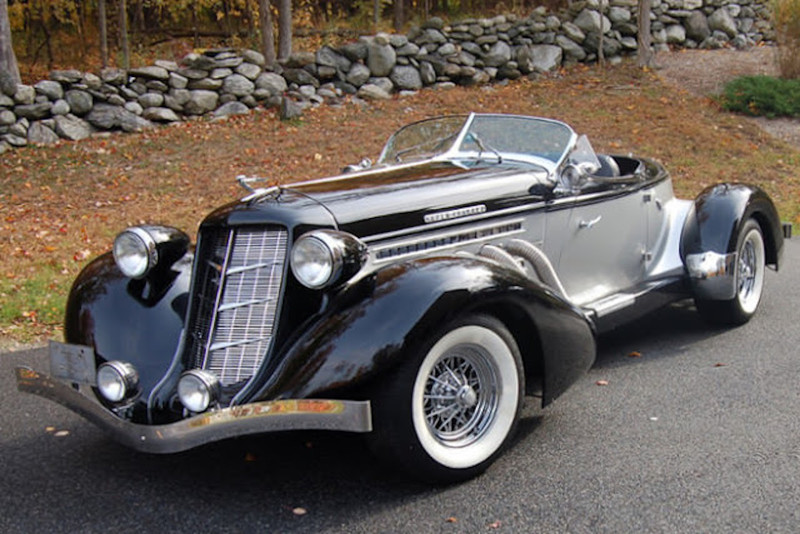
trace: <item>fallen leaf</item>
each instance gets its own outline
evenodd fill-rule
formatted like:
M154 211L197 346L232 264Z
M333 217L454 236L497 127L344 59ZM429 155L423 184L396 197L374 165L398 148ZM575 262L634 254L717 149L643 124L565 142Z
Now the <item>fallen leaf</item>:
M610 383L606 380L600 380L596 381L596 383L597 386L608 386L609 384Z
M493 529L497 529L501 527L502 523L502 522L498 520L488 525L488 528Z
M453 516L449 517L446 520L447 523L457 523L458 521L459 520L455 517L451 517Z
M46 432L51 433L55 431L56 430L55 427L51 426L47 426L45 429Z
M82 261L86 259L91 255L91 251L87 249L85 249L75 253L73 257L74 261Z
M307 514L307 510L301 507L297 507L292 510L293 514L298 516L302 516Z
M634 358L639 358L643 355L639 352L637 351L633 351L629 353L628 356Z
M65 437L69 435L71 433L67 430L62 430L55 432L53 435L56 437Z
M726 363L718 362L716 363L715 363L714 367L723 367L728 365Z
M244 462L255 462L257 459L256 455L255 455L252 453L249 452L245 454Z

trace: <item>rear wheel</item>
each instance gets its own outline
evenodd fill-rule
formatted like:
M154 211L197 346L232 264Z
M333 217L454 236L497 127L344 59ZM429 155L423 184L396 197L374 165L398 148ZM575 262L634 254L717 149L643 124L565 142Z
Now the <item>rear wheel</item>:
M736 294L733 299L722 301L696 300L698 310L708 321L719 324L740 325L749 321L757 310L763 290L766 260L766 256L763 235L759 224L753 219L749 219L740 232L737 245L737 261L735 285L736 289Z
M450 482L471 478L484 470L495 460L515 430L522 404L524 385L520 353L512 335L500 321L484 315L474 315L455 322L442 330L404 363L398 373L390 378L376 397L374 405L374 431L371 435L373 448L378 454L391 462L396 462L413 476L427 481Z

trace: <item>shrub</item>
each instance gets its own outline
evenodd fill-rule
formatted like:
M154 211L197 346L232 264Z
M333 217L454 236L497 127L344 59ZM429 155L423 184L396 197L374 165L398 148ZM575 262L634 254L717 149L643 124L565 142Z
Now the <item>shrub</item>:
M800 0L772 0L772 9L778 47L778 63L782 77L795 79L800 77Z
M784 79L761 75L759 76L748 76L737 78L726 84L722 97L722 104L725 109L751 115L766 116L770 118L781 116L796 117L800 116L800 79Z

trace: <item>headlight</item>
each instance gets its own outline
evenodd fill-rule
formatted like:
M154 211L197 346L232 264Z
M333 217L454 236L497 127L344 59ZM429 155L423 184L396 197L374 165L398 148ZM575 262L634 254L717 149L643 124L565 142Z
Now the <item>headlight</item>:
M163 226L146 225L128 228L117 236L114 242L113 253L117 266L126 276L136 279L144 278L157 266L168 269L174 262L184 256L189 247L189 237L183 232L175 228Z
M203 370L195 369L183 373L178 383L178 395L179 399L185 408L192 412L199 413L206 411L219 398L220 386L218 378L214 374Z
M100 365L97 372L97 386L101 394L108 400L112 402L119 402L133 394L138 386L138 372L131 364L118 361L110 361Z
M366 246L354 236L346 233L332 230L316 230L303 235L297 240L292 249L291 256L291 266L294 276L304 285L312 289L317 289L332 286L353 276L362 266L366 257Z
M132 227L119 234L114 241L113 254L117 265L126 276L137 279L145 276L158 262L158 255L156 249L156 243L151 234L141 227Z

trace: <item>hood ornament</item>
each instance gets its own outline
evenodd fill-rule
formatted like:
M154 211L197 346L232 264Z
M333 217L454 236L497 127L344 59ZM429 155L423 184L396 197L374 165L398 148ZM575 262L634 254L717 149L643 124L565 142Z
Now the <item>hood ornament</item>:
M264 188L259 187L255 188L249 185L258 182L266 182L267 178L255 176L238 175L236 179L239 185L251 194L241 199L244 202L262 199L268 195L280 192L280 186L271 186Z

